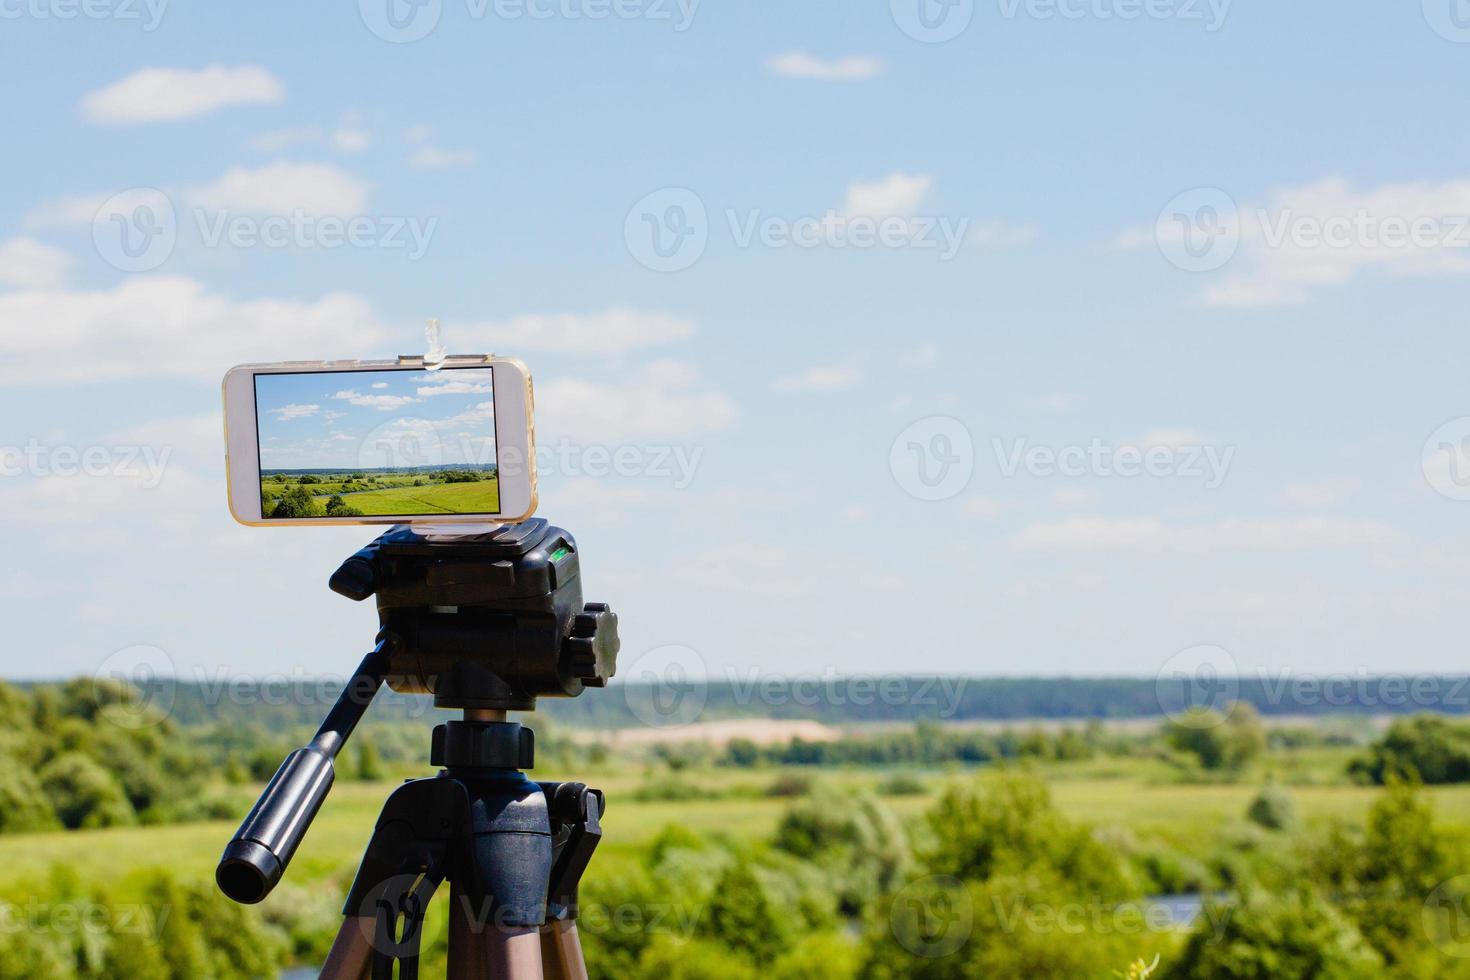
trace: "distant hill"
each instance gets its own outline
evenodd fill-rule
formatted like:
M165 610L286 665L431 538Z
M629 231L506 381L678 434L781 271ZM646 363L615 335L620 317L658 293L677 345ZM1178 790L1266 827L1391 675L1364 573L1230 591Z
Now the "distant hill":
M643 727L650 721L692 713L701 721L748 718L814 721L829 724L1053 720L1161 718L1213 693L1197 691L1190 698L1185 682L1130 678L992 678L896 675L884 678L870 677L793 680L775 678L686 684L661 688L618 682L573 700L542 699L539 713L568 726L595 728ZM1424 676L1415 678L1348 678L1328 684L1310 678L1241 680L1237 690L1219 689L1207 703L1218 706L1236 699L1253 704L1263 716L1352 714L1397 715L1430 711L1458 715L1470 714L1470 677ZM256 683L236 679L220 685L154 680L148 697L182 725L229 723L291 727L318 723L337 694L330 683L303 680ZM370 716L383 722L441 718L426 699L383 691Z

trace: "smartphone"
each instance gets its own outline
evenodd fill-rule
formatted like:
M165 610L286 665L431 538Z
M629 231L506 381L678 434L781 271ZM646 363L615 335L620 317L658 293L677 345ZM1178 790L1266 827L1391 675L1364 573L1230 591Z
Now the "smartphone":
M430 524L509 522L527 519L536 509L532 380L526 366L517 360L487 357L452 357L430 370L419 357L394 361L306 362L237 366L225 376L223 391L230 510L236 520L249 526L413 523Z

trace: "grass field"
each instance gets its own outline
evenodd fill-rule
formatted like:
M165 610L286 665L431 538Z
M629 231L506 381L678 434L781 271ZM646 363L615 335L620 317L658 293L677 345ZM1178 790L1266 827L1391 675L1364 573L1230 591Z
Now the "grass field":
M723 835L746 841L767 838L791 802L760 795L783 770L703 770L680 774L678 780L722 797L649 803L635 799L637 789L672 778L665 772L650 774L637 766L576 774L609 794L609 809L603 821L606 835L591 874L614 873L620 865L636 861L647 843L669 824L680 823L700 836ZM165 864L182 877L211 878L218 855L238 824L225 822L0 837L0 896L23 896L58 863L82 869L88 882L111 885ZM1048 767L1043 770L1059 808L1073 818L1101 827L1124 827L1143 837L1156 837L1181 848L1205 850L1225 826L1240 820L1261 787L1256 781L1204 786L1156 782L1145 769L1116 774ZM376 783L341 782L333 791L291 867L288 879L302 886L344 874L358 863L383 803L399 781ZM1361 820L1381 789L1340 784L1289 788L1303 821ZM975 772L933 772L926 775L928 794L889 798L885 802L907 825L916 820L948 783L977 779ZM1470 821L1470 785L1428 789L1440 819L1449 825ZM820 782L873 789L889 774L881 772L829 770L811 773ZM241 817L259 787L241 788ZM536 778L559 778L572 774L538 771Z
M391 516L421 514L496 513L500 508L498 477L493 470L456 470L452 467L436 472L366 471L350 474L328 471L317 473L263 474L261 485L263 513L268 517ZM295 496L292 512L277 511L283 500L289 501Z

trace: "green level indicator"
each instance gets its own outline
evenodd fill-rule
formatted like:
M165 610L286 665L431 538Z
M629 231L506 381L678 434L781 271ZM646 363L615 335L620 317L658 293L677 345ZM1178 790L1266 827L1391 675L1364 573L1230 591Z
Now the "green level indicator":
M564 546L563 546L556 549L550 556L550 561L554 563L559 561L570 553L570 549Z

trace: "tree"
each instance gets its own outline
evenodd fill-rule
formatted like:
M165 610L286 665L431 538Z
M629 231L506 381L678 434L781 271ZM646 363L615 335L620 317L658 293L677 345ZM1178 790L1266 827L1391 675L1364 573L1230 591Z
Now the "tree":
M1412 776L1429 785L1470 782L1470 726L1437 716L1425 715L1394 722L1381 740L1372 747L1366 757L1354 760L1350 768L1351 773L1382 786L1394 777Z
M1207 909L1181 955L1164 976L1169 980L1367 980L1383 976L1383 960L1352 924L1341 916L1328 902L1311 890L1305 889L1278 897L1259 892L1226 906Z
M56 829L60 824L49 798L32 769L7 756L0 756L0 833L25 833Z
M1256 824L1269 830L1284 830L1295 823L1295 808L1289 793L1272 783L1268 783L1247 809L1247 818Z
M750 768L758 764L760 756L759 748L755 742L747 738L735 738L728 742L725 749L725 760L728 765L743 768Z
M357 780L365 782L373 782L382 780L385 776L379 751L375 743L369 739L365 739L359 745L357 760Z
M332 495L328 500L325 507L327 517L343 517L362 516L362 512L356 508L349 506L340 495Z
M286 491L276 503L270 515L274 519L289 519L321 516L322 512L310 492L300 486L295 486Z
M786 946L787 933L783 919L779 916L749 865L743 861L735 861L720 877L709 900L705 930L711 938L716 939L731 950L744 952L760 967L769 967Z
M64 826L70 829L88 829L130 825L136 822L135 814L123 790L114 777L93 760L78 752L68 752L59 756L41 770L40 782L56 813Z
M1252 706L1243 702L1232 705L1226 715L1204 708L1193 708L1167 723L1164 737L1170 746L1183 753L1194 755L1202 768L1214 771L1238 771L1261 754L1266 746L1266 736L1258 714Z

